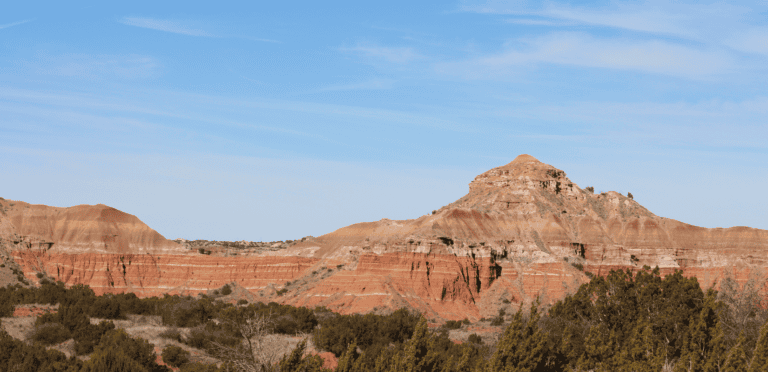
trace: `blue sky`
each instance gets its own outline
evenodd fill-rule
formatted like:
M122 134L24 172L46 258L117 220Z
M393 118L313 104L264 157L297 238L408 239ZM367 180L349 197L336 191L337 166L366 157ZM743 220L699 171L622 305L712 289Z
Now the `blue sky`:
M18 2L2 7L0 22L0 197L56 206L103 203L136 215L168 238L239 240L278 240L320 235L355 222L416 218L462 197L474 176L526 153L565 171L579 186L633 193L635 199L656 214L705 227L749 226L768 230L768 5L764 2L597 1L593 2L485 1L434 2L390 1L372 5L367 2L244 2L240 3L144 2L116 5L93 2L44 3Z

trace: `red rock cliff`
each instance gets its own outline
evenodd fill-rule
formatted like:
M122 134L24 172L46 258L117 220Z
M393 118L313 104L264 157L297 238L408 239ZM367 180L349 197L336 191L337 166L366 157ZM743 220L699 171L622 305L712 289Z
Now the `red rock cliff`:
M570 181L562 171L523 154L510 163L481 174L469 184L469 194L430 215L403 221L383 220L352 225L314 239L308 239L281 250L229 257L205 256L191 251L182 252L134 217L103 206L81 206L63 209L0 201L6 211L0 218L0 235L28 239L14 245L14 257L24 265L27 276L41 270L69 284L86 283L100 291L134 291L144 296L168 292L198 292L235 281L262 299L307 306L323 305L340 312L383 312L405 306L448 319L491 317L501 308L512 308L538 297L550 303L577 289L588 278L578 267L600 275L616 268L638 269L644 265L658 266L665 272L679 270L698 277L704 288L714 285L727 274L743 281L750 275L762 275L768 264L768 231L748 228L705 229L655 215L631 199L616 192L592 194ZM53 243L48 250L36 242Z

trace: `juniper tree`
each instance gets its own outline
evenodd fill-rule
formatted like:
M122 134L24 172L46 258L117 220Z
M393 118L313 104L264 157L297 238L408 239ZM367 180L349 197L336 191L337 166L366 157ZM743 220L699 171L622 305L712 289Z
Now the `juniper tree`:
M686 338L680 358L676 364L674 370L676 372L698 372L703 371L705 365L711 354L712 348L712 343L719 321L719 310L721 306L716 300L714 291L709 291L705 299L701 311L694 317L691 323L690 331Z
M746 370L748 366L748 362L744 348L744 346L746 339L743 333L741 333L737 341L736 345L733 346L729 352L723 368L722 367L721 372L742 372Z
M749 372L755 372L764 371L768 370L768 322L761 327L760 332L760 336L757 342L749 368Z
M525 321L522 314L522 306L516 313L511 323L506 329L488 365L488 371L536 371L544 368L546 352L546 341L545 336L539 327L540 316L537 309L538 303L531 304L529 319Z

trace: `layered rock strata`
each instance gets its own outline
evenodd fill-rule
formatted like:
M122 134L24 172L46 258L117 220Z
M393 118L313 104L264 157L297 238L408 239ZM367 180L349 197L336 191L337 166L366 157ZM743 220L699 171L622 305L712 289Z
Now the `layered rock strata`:
M695 275L706 289L730 274L742 283L749 278L764 278L768 260L768 231L749 228L705 229L655 215L629 197L613 192L594 194L571 182L562 171L524 154L508 164L485 172L470 182L468 195L428 215L412 220L383 220L352 225L319 237L266 246L242 243L250 249L225 249L200 252L191 245L167 241L134 217L104 206L86 206L55 208L1 200L0 233L31 280L38 271L68 284L87 283L99 292L132 291L144 296L166 293L197 293L234 282L253 293L255 299L307 306L323 305L340 312L386 312L405 306L424 312L430 317L450 319L492 317L501 309L511 310L538 297L545 304L560 299L588 280L585 271L604 276L612 269L638 269L645 265L658 266L665 273L682 270L685 275Z

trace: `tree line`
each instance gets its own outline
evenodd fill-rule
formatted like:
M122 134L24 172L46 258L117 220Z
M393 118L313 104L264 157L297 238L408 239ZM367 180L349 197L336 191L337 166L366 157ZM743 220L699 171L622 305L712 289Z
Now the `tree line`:
M720 283L720 291L702 290L696 278L685 278L680 271L662 277L658 268L646 267L637 272L616 270L604 276L594 276L574 293L546 308L536 302L496 319L505 329L496 343L485 343L475 334L462 344L451 341L447 330L460 328L466 322L454 321L432 330L422 316L402 309L387 315L364 314L340 315L320 307L314 309L269 303L232 305L210 297L171 296L140 298L131 293L96 296L87 286L77 285L66 289L63 283L46 281L36 288L13 287L0 288L0 315L9 317L14 305L28 303L59 304L58 313L39 316L29 345L0 332L0 370L8 370L8 365L22 371L162 371L168 369L154 362L156 355L147 341L130 337L108 320L92 325L88 318L119 319L131 314L159 316L170 329L162 335L205 351L223 362L216 365L193 363L183 349L171 346L162 353L163 361L184 371L324 371L321 357L305 354L309 337L317 349L332 352L338 357L338 372L377 371L665 371L683 372L768 371L768 315L760 281L754 278L741 285L728 277ZM273 334L308 335L292 351L274 350ZM76 354L92 356L85 362L43 347L74 338ZM179 329L192 328L184 337Z

